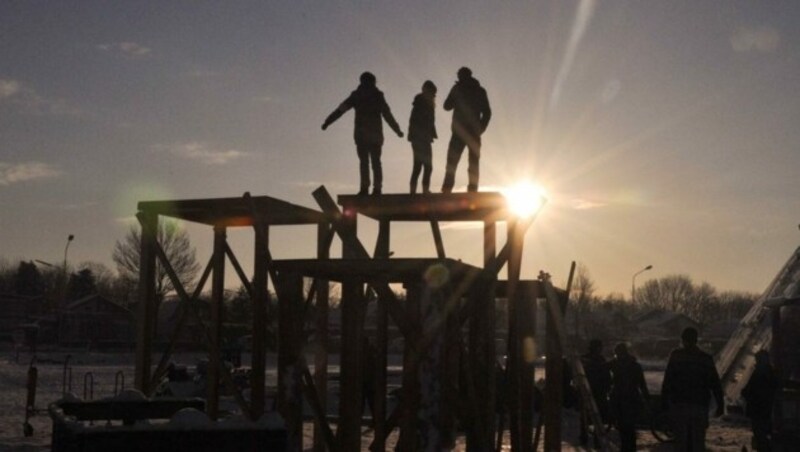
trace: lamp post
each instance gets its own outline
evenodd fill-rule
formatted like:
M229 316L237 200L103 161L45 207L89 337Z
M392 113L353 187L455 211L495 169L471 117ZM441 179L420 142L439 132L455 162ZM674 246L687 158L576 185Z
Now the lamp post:
M651 265L647 265L647 266L637 272L633 274L632 278L631 295L631 303L635 302L635 283L636 277L640 274L644 272L652 269L654 267Z
M70 244L74 239L76 237L72 234L69 234L68 237L64 252L63 268L64 274L66 274L67 264L67 255Z

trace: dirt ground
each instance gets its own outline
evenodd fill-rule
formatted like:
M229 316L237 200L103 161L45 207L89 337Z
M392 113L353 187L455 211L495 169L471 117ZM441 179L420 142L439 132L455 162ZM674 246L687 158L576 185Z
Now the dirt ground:
M39 375L36 403L37 414L29 420L35 432L32 437L23 437L27 372L30 356L21 355L16 363L13 352L6 351L0 354L0 451L29 452L50 450L51 421L46 411L47 405L62 397L63 366L67 352L40 353L37 367ZM95 399L113 396L116 372L122 371L126 387L131 388L133 381L133 358L131 354L107 354L83 352L71 352L72 382L70 391L81 397L84 393L84 377L88 381L90 374L94 381L93 391ZM713 451L741 451L743 446L750 446L750 433L746 423L732 418L713 419L707 435L707 449ZM578 415L572 411L564 411L564 437L563 450L584 450L577 445ZM638 442L641 451L669 451L672 447L658 442L649 431L638 431ZM312 424L306 424L304 441L309 448L313 439ZM466 450L463 436L458 438L455 450ZM362 444L365 451L372 439L366 430ZM390 451L397 439L396 431L388 440ZM506 438L504 450L510 449Z

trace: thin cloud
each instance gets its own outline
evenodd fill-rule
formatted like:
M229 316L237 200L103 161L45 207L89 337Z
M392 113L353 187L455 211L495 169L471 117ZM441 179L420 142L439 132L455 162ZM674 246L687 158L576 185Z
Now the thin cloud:
M759 27L755 28L743 27L739 27L733 34L730 39L731 44L734 51L744 53L750 52L771 53L777 49L780 43L780 35L778 31L771 27Z
M21 84L19 81L8 79L0 79L0 100L12 97L19 92L21 88Z
M578 210L582 210L593 209L603 207L607 205L606 203L595 201L580 198L576 198L571 200L571 205L573 209Z
M198 161L207 165L224 165L248 155L248 153L233 149L214 149L202 143L191 142L187 143L170 145L158 145L153 148L157 151L166 152L181 158Z
M63 99L49 99L42 96L32 88L17 80L9 79L0 79L0 102L6 102L10 104L16 105L23 111L28 114L41 115L47 114L67 116L77 116L82 114L81 110L71 105Z
M18 163L13 164L0 161L0 186L8 186L17 183L40 179L44 179L56 177L62 174L60 170L46 163L34 161Z
M100 50L111 53L117 54L131 58L143 58L149 56L151 53L151 49L147 47L131 41L122 41L124 42L98 44L96 47Z

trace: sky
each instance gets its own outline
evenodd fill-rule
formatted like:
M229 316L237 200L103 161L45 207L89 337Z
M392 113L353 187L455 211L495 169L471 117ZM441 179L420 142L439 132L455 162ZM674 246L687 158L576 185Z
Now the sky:
M481 190L493 190L524 180L537 181L549 198L526 237L521 277L534 278L543 269L563 284L571 261L583 263L601 293L630 293L633 274L652 264L635 282L681 273L724 290L763 291L800 242L800 27L800 3L731 1L536 1L522 2L438 1L230 1L49 2L32 0L0 2L0 257L13 264L20 258L62 263L68 234L76 235L67 253L70 266L94 260L112 267L111 249L132 224L137 201L241 196L245 191L315 208L311 192L323 183L334 196L358 191L358 166L352 135L352 111L323 133L319 125L357 85L360 72L373 71L399 124L406 131L412 100L427 78L439 86L436 124L441 138L433 144L433 188L441 184L451 117L440 107L461 66L468 66L487 91L494 115L482 141ZM411 145L386 128L384 193L406 193L412 164ZM391 248L401 257L433 257L435 250L428 225L403 224L394 227ZM481 260L479 225L442 225L448 255L477 265ZM270 234L274 258L312 257L315 231L307 228L279 228ZM252 260L252 230L230 231L231 246L248 269ZM203 265L211 249L210 228L186 225ZM358 230L369 250L374 242L376 225L362 218ZM457 192L466 185L466 161L457 172Z

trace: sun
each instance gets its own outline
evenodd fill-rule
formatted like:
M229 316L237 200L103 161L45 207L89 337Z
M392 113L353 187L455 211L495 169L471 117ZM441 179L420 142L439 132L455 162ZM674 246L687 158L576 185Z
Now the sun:
M521 181L511 186L501 190L508 202L509 208L515 215L525 218L530 217L537 213L546 201L546 194L543 188L529 181Z

